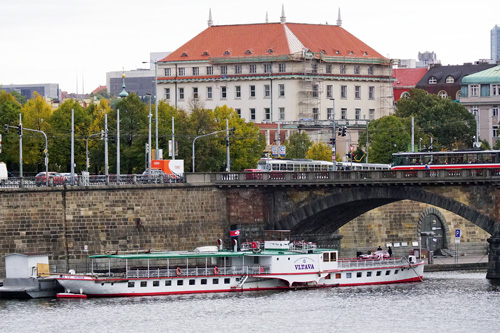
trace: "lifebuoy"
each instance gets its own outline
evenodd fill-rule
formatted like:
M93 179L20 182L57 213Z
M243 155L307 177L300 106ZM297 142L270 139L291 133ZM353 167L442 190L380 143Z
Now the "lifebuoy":
M176 270L177 277L178 275L179 277L182 273L181 269L178 267Z
M214 267L213 271L215 275L218 275L219 273L220 272L218 267Z

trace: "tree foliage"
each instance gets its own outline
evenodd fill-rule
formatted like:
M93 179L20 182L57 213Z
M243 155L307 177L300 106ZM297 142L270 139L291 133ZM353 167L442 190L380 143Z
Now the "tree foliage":
M331 163L332 156L332 152L328 145L320 142L321 143L315 143L311 146L307 152L306 157L306 158L315 160L326 161L330 161Z
M297 132L293 134L287 139L285 140L284 144L286 147L286 159L299 158L305 158L308 151L312 145L312 142L305 131Z

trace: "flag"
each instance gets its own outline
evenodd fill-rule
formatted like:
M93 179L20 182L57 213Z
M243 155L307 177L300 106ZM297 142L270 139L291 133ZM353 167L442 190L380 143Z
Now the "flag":
M240 234L240 230L238 229L234 230L230 230L230 237L238 237Z

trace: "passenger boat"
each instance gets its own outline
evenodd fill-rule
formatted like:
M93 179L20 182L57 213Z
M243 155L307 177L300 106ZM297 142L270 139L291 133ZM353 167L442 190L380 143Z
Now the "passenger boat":
M104 254L91 256L92 262L92 271L87 274L67 274L57 277L58 282L65 288L67 294L78 294L90 297L123 296L146 296L175 294L250 291L280 289L317 288L397 283L422 281L424 263L414 256L376 260L354 259L339 259L337 249L320 249L315 244L306 242L290 242L290 231L267 231L269 241L245 243L239 247L237 240L233 240L233 247L230 251L222 249L222 243L219 239L219 246L209 246L198 248L190 252L173 252L125 253Z

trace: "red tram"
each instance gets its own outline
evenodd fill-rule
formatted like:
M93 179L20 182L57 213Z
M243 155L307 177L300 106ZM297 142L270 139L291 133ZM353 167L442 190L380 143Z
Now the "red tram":
M392 154L393 156L392 170L420 170L429 169L433 170L442 169L471 169L494 168L500 168L500 150L471 150L469 151L451 151L429 152L404 152Z

